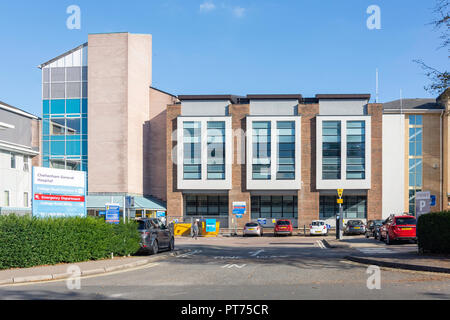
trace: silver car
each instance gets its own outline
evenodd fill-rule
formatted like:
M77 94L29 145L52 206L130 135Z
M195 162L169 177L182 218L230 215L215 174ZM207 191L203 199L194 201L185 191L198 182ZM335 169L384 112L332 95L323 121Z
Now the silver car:
M246 236L252 235L259 236L263 236L263 227L257 222L248 222L244 227L243 234L244 238Z

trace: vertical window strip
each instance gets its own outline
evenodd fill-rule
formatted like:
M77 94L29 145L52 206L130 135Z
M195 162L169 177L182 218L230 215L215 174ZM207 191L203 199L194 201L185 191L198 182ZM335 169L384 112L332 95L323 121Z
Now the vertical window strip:
M208 151L207 176L208 180L225 180L225 138L225 121L212 121L207 123L207 153Z
M277 156L278 161L277 172L277 180L295 180L295 155L296 151L295 142L295 132L296 128L295 125L295 121L277 121L278 147L278 152Z
M322 147L322 180L336 180L341 179L341 121L322 121L322 136L323 140Z
M202 168L201 159L201 122L188 121L184 122L183 129L184 159L183 170L184 172L183 176L185 180L201 180L201 166Z
M356 180L365 179L365 121L347 121L347 155L346 178L349 180Z
M252 166L252 176L254 180L271 180L271 121L254 121L252 124L253 145Z

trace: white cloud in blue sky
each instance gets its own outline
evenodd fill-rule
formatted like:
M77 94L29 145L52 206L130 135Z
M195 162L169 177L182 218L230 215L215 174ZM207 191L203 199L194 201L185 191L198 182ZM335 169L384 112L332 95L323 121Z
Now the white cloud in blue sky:
M230 11L233 16L237 18L241 18L245 16L246 10L246 9L240 6L230 6L226 4L222 3L218 8L212 1L208 0L207 0L200 4L200 12L203 13L208 13L213 11L217 9L217 8L226 10Z
M206 1L200 5L200 12L208 12L213 11L216 7L214 3L209 1Z

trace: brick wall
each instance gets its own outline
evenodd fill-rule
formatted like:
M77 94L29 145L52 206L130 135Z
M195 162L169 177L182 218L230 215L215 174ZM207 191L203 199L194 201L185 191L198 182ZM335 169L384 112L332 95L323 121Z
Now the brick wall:
M367 199L367 220L378 219L382 219L382 104L368 104L368 113L371 117L371 159L371 188L368 192Z
M172 137L177 127L177 118L181 113L181 105L171 105L167 107L166 130L167 159L166 163L167 179L167 208L168 216L173 217L183 217L183 197L181 192L177 188L177 165L173 162L172 157L174 152L174 157L176 157L176 148L177 141L172 141Z
M301 130L302 162L301 175L302 183L301 190L298 191L298 226L301 230L305 224L307 226L314 220L319 219L319 193L316 187L316 116L319 112L319 104L310 104L304 105L300 104L298 108L298 113L302 115L302 126Z

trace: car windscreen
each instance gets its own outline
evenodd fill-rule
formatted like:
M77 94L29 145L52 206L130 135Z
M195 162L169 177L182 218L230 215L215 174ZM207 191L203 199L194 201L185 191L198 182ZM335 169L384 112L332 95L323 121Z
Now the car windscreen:
M277 221L277 225L290 225L290 221Z
M256 223L248 223L244 226L249 227L256 227L259 225Z
M138 230L142 230L146 229L146 225L145 221L138 221Z
M315 222L312 222L312 226L323 226L324 224L324 222L317 221L313 221Z
M397 218L396 220L396 224L399 225L416 225L416 219L412 217L410 218Z
M358 225L362 225L363 224L362 221L356 220L351 220L347 222L347 225L352 226Z

